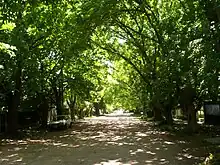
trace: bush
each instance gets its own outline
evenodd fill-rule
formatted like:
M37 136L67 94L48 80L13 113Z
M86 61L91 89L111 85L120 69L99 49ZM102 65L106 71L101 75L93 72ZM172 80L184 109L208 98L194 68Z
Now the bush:
M197 118L199 119L200 118L204 118L204 113L202 112L197 112Z
M187 120L187 117L183 115L179 116L176 116L177 119L183 120Z
M204 162L199 165L219 165L220 163L220 153L218 153L216 154L213 155L213 154L208 155L210 156L206 158Z

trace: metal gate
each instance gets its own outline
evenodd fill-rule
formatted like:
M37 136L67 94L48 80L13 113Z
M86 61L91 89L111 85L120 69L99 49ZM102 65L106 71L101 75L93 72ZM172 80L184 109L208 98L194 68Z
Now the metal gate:
M220 105L219 103L207 102L204 105L204 114L205 124L212 125L220 125Z

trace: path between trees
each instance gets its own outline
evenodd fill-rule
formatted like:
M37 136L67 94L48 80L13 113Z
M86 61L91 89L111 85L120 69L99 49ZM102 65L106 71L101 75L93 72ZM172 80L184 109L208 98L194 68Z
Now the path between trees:
M141 121L128 115L116 115L103 116L89 119L87 119L83 122L75 124L71 129L64 131L48 133L40 138L12 141L7 144L0 147L0 165L7 165L11 164L18 165L98 165L130 165L134 164L141 165L161 165L165 164L174 165L189 165L201 162L207 154L207 151L202 143L202 139L196 138L176 137L168 134L168 133L155 130L149 123Z

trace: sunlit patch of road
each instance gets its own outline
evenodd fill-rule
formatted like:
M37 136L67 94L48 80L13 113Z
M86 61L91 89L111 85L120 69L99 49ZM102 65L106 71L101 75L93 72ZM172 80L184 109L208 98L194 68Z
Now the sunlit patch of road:
M122 121L128 121L135 122L135 121L139 123L141 121L137 118L132 116L132 113L125 112L122 110L117 110L113 112L112 113L103 115L98 117L86 118L87 123L88 122L95 121L99 122L103 122L103 120L106 122L110 121L115 122L115 120Z

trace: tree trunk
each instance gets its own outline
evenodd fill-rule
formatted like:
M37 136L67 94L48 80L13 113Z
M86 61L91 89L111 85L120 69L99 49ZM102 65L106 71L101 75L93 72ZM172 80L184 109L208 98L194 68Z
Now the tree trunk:
M95 102L94 105L95 110L95 114L96 116L100 116L100 110L99 103Z
M165 110L165 116L167 124L171 125L172 123L173 125L173 121L172 110L170 107L166 107Z
M154 113L154 120L157 121L162 121L163 120L162 113L160 108L154 107L153 111Z
M55 101L57 113L57 115L62 115L63 109L63 100L61 95L62 95L57 89L56 85L54 83L53 88L55 96Z
M180 104L181 114L183 116L185 120L188 118L187 105L186 106L184 101L186 100L181 100Z
M198 126L196 116L196 110L193 105L189 105L187 109L188 111L188 121L187 119L188 123L188 126L187 127L189 132L196 132L198 130Z
M16 104L18 103L15 103L19 100L17 100L18 98L14 95L12 93L9 100L11 100L8 104L8 125L7 123L8 127L8 133L11 135L15 135L17 133L18 125L18 114L17 110L18 106Z
M57 115L62 115L63 113L64 107L63 102L64 104L64 93L63 78L63 70L62 68L59 77L60 75L60 77L58 85L58 92L57 90L58 94L58 97L56 97L57 107Z
M76 116L75 107L77 98L76 95L73 97L73 101L71 96L71 98L68 102L67 100L67 103L70 109L71 119L71 120L75 120L75 114Z
M57 115L62 115L63 114L63 110L62 99L60 96L57 96L56 99L57 113Z
M80 108L78 113L78 117L79 119L83 119L84 117L84 113L83 108Z
M106 114L106 105L104 101L104 98L102 97L99 103L100 107L100 109L101 109L103 114Z
M21 68L18 68L15 73L15 88L14 93L10 92L8 96L8 101L7 99L8 107L8 133L12 135L15 135L17 133L18 125L18 113L17 111L20 103L21 89L22 80L21 82L22 71Z
M40 110L42 115L41 116L41 126L44 130L45 129L47 128L48 116L49 107L48 102L46 98L45 97L42 101L41 105L40 106Z
M90 117L93 116L93 109L94 108L90 107L90 112L89 110L90 115L89 113Z

